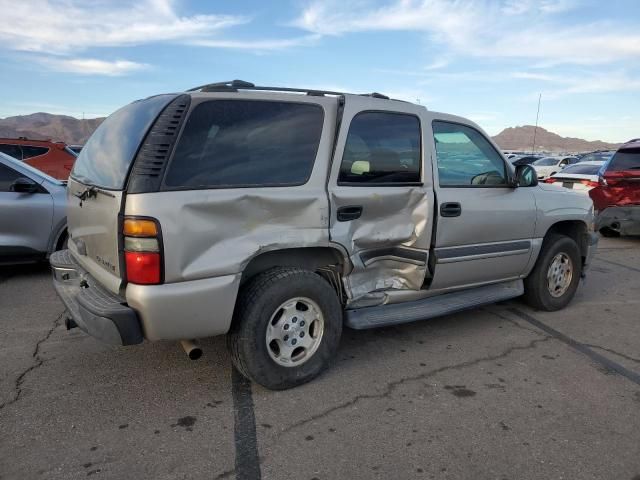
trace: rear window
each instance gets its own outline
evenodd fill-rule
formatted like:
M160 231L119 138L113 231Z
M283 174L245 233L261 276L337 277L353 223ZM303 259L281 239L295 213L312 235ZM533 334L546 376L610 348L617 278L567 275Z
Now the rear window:
M201 103L194 108L187 121L164 180L167 188L199 188L302 185L310 178L320 140L323 122L323 108L314 104L270 101L214 100Z
M613 152L593 152L595 153L588 154L579 159L580 162L591 161L607 161L612 158Z
M71 176L80 182L108 189L121 190L124 186L129 167L150 126L168 103L175 98L175 94L156 96L134 102L118 110L107 118L96 130L91 136L83 148L74 165Z
M625 150L618 150L613 157L607 169L607 170L612 171L639 170L640 168L640 149L627 149Z
M559 161L557 158L551 157L546 157L540 159L533 162L533 165L540 166L553 166L557 165Z
M562 170L561 175L571 174L592 175L596 175L602 166L602 164L597 164L595 165L591 164L587 165L575 164L576 165L569 166Z

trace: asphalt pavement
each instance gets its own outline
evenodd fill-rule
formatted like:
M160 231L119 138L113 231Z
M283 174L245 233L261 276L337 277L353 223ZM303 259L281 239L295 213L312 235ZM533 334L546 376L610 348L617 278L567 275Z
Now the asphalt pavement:
M203 341L204 356L195 362L188 359L177 342L146 343L135 347L110 347L64 325L64 307L55 295L46 266L22 266L0 269L0 479L240 479L605 479L640 480L640 239L601 239L597 258L569 308L553 313L534 311L517 300L414 324L368 331L345 330L339 353L332 367L312 383L289 391L273 392L249 383L233 371L223 337Z

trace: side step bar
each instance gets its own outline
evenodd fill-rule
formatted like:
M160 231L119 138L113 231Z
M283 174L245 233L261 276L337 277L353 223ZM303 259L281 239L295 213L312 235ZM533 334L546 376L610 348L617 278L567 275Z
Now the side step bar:
M430 297L416 301L346 310L345 315L345 325L353 329L366 329L394 325L427 319L462 311L468 309L517 297L524 293L523 280L516 280L497 284L488 285L460 291Z

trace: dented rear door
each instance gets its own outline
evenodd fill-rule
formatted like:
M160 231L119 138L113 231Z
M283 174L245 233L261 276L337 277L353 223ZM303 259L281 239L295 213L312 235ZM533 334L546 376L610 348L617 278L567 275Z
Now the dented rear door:
M415 105L368 97L346 96L340 132L338 138L328 187L330 202L330 235L332 241L342 244L348 252L354 268L345 281L353 301L370 297L384 299L384 292L395 290L419 290L423 285L427 268L432 226L433 196L430 169L424 168L425 148L422 117L426 109Z

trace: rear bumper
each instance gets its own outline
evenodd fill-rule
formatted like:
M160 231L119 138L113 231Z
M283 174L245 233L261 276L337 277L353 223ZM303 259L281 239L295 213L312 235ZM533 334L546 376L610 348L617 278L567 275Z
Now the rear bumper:
M51 254L50 261L52 269L54 287L65 305L69 313L79 328L88 334L108 344L121 345L130 345L142 343L143 339L141 324L135 311L126 305L126 300L105 289L90 276L73 258L68 249Z
M640 235L640 205L631 205L629 206L609 207L599 212L596 218L596 229L608 228L623 235Z

